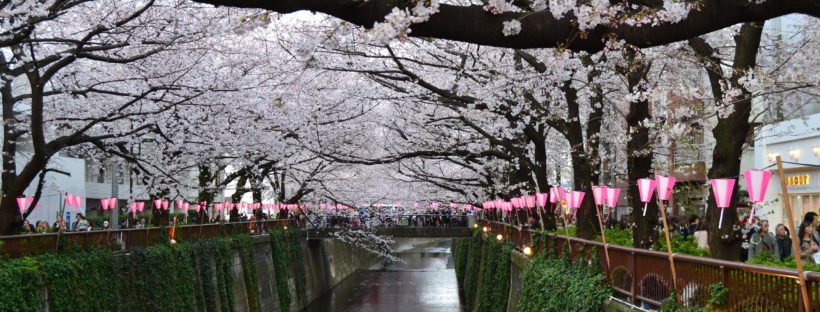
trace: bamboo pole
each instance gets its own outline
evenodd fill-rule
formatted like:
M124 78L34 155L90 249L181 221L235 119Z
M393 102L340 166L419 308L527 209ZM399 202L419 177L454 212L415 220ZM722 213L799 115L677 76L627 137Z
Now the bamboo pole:
M541 206L536 203L536 209L539 216L541 227L542 231L545 231L544 219L543 218L542 211L544 207L539 207Z
M797 232L794 225L794 219L787 187L783 169L781 157L776 155L776 161L778 168L778 173L784 199L787 217L789 221L788 224L790 230L794 235L792 241L792 247L794 251L798 274L798 277L803 305L804 309L808 309L812 306L810 306L803 266L802 259L800 256L800 247L799 240L803 239L797 236Z
M598 220L599 226L601 231L602 239L604 244L606 263L607 261L607 275L609 275L611 268L610 261L610 257L608 251L608 245L606 237L604 225L603 226L602 214L603 208L599 205L595 204L596 209L596 213ZM595 187L594 185L591 187ZM604 196L603 194L600 196ZM593 192L594 194L594 189Z
M517 226L519 229L522 228L523 223L521 222L520 211L516 211L517 208L519 210L526 209L526 207L518 208L513 207L513 209L512 211L515 215L518 222L518 224Z
M680 300L677 294L677 278L676 269L674 261L674 255L672 249L670 235L670 231L669 227L667 223L667 219L665 211L666 210L662 200L658 199L660 211L661 211L665 237L667 245L668 258L670 265L672 275L673 285L673 289L676 293L676 300Z

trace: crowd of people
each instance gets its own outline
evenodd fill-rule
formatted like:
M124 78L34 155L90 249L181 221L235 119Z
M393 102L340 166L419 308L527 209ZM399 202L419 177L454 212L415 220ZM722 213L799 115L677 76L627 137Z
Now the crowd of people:
M466 216L475 212L449 209L404 209L400 208L377 209L368 207L356 209L338 210L281 210L276 213L266 214L259 211L252 213L238 213L228 217L217 215L210 216L206 213L190 215L183 220L178 220L178 224L194 223L248 222L257 221L290 219L297 223L300 228L377 227L403 226L420 227L450 227L467 226ZM58 215L56 220L51 226L45 221L37 221L33 226L28 220L24 220L21 230L21 234L86 231L111 229L108 221L104 221L96 226L81 213L76 213L74 222L67 222L62 215ZM150 222L143 217L137 218L128 217L119 224L119 228L147 228Z
M460 227L467 226L467 216L475 213L471 211L460 211L447 208L443 209L414 209L392 208L387 209L359 208L358 210L352 209L340 211L316 211L310 210L305 214L298 214L296 217L299 223L303 227L308 224L318 228L326 228L351 227L355 228L407 226L414 227Z
M88 231L92 230L92 226L89 220L81 213L77 213L75 216L75 221L70 224L64 219L62 215L57 215L56 220L53 224L49 226L48 222L43 220L37 221L33 226L28 220L24 220L21 230L21 234L45 233L52 232L83 231ZM106 221L104 226L108 228L108 222Z
M749 219L748 215L743 217L738 225L740 229L741 239L741 249L739 257L742 262L761 257L773 261L784 261L788 258L794 258L796 254L793 247L791 234L789 228L783 224L777 224L772 230L770 221L756 217ZM818 228L820 218L816 212L807 212L797 227L797 237L799 241L799 255L804 263L813 264L820 264L820 228ZM703 221L700 217L694 215L689 218L688 223L680 226L680 235L685 237L692 236L697 243L698 248L709 248L708 241L708 223ZM674 218L669 219L670 224L677 224Z

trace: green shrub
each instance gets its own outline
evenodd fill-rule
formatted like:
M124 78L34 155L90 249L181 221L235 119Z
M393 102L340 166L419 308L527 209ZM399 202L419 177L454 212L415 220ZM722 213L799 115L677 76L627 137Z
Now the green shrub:
M675 236L670 239L672 245L672 249L674 253L691 255L695 256L706 257L710 257L709 249L698 248L694 237L692 236L682 237L684 236ZM667 251L666 242L665 237L661 237L658 241L657 245L652 248L655 250L665 252Z
M579 263L586 262L581 260L578 264L571 264L566 256L561 258L550 257L548 253L541 252L537 254L529 260L521 275L522 291L517 308L522 312L547 311L602 311L603 302L613 293L607 284L605 275L601 273L596 260L592 260L592 266L588 267ZM597 255L597 252L593 250L591 254Z
M796 262L794 258L790 257L786 258L782 261L777 260L773 260L773 257L771 253L766 251L760 253L753 258L748 260L747 263L754 264L763 265L786 268L795 269L797 268ZM820 272L820 264L816 264L803 262L804 271Z

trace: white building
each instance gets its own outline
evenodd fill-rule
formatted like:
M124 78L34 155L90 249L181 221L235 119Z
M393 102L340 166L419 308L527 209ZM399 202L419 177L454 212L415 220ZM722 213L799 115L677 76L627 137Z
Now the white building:
M769 219L773 224L786 222L787 218L785 211L781 181L778 175L776 166L768 167L775 164L775 157L779 155L784 162L784 173L792 208L796 222L800 222L804 214L809 211L820 212L820 110L811 107L812 114L805 118L791 119L775 124L762 127L755 144L755 168L768 168L773 174L767 190L764 207L758 215L762 215Z

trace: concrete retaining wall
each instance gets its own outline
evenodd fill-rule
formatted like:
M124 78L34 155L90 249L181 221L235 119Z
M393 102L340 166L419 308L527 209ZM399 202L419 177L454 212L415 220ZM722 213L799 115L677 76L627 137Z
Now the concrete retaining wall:
M288 284L292 300L291 311L299 311L328 291L334 286L361 268L368 268L376 264L380 260L371 254L355 248L349 245L331 239L309 240L300 239L302 256L305 266L306 294L301 297L297 294L296 285L294 278L289 279ZM271 251L270 238L266 235L254 237L254 247L261 311L281 311L274 274L274 267ZM248 305L239 252L237 249L234 253L233 262L235 311L240 312L248 311Z

